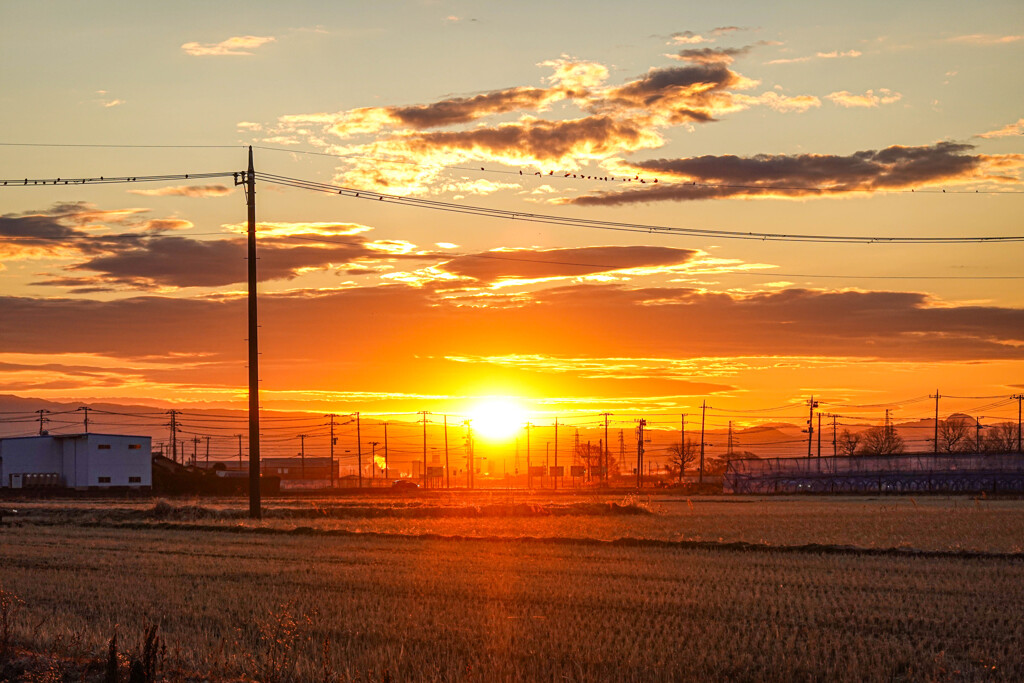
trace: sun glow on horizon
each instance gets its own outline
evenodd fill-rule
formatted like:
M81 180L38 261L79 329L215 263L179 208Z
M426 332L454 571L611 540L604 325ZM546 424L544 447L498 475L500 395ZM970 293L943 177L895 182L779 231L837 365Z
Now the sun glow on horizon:
M485 439L498 441L511 438L526 423L527 413L517 399L509 397L487 397L479 401L470 412L474 433Z

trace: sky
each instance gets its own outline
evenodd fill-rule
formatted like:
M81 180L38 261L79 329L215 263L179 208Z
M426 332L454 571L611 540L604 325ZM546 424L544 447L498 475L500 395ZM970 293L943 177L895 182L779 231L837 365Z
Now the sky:
M1024 390L1024 245L1020 242L897 244L886 238L1021 237L1024 190L1024 9L1019 2L702 3L260 2L92 3L6 1L0 5L0 175L5 181L242 172L252 144L257 172L342 188L317 192L262 180L258 183L261 403L266 409L381 415L427 411L464 416L496 411L541 422L607 412L626 417L699 412L702 402L756 424L766 408L801 405L813 394L830 410L864 419L925 417L934 391L950 397L942 411L966 410ZM45 400L242 409L246 401L244 195L230 176L151 183L0 186L0 386L2 393ZM789 235L797 239L744 239L676 230ZM879 237L874 243L820 242L807 237ZM990 417L1015 418L1017 402L1006 400ZM518 219L465 212L467 206L520 214ZM523 214L578 219L586 224L523 220Z

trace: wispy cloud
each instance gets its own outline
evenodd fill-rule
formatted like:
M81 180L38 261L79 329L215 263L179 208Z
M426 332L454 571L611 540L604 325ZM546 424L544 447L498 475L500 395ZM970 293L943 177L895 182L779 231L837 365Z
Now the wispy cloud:
M984 133L978 134L976 137L988 139L995 138L1024 135L1024 118L1020 118L1017 122L1008 124L998 129Z
M254 50L268 43L276 41L274 36L257 36L247 35L231 37L219 43L202 44L197 42L185 42L181 47L186 54L193 56L233 56L252 55Z
M996 45L1013 43L1024 40L1024 35L1009 35L987 34L968 34L948 38L949 42L974 44L981 45Z
M822 59L855 58L862 56L862 52L855 50L842 51L817 52L817 54L793 58L782 58L769 61L765 63L771 65L778 64L787 64L808 62L813 60Z
M133 194L145 196L173 196L192 197L196 198L201 197L220 197L231 193L234 189L221 185L206 185L202 186L172 186L152 189L136 190L128 191Z
M827 99L840 106L850 108L858 107L865 108L878 107L879 105L895 103L901 99L901 93L892 91L886 88L881 88L876 91L869 89L863 94L857 94L846 91L837 91L826 95Z

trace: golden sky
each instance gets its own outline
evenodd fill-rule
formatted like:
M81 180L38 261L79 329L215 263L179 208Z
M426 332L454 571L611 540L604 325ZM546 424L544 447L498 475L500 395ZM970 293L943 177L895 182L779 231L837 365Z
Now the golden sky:
M254 145L257 171L362 191L513 212L599 221L603 227L497 218L258 182L263 406L272 409L379 414L422 410L468 414L487 396L514 397L527 420L597 414L692 413L705 400L722 409L749 410L819 398L872 415L935 391L964 396L1008 396L1024 390L1024 297L1021 243L887 244L887 238L1022 236L1024 15L1018 2L861 4L840 10L812 3L698 5L665 2L630 12L619 3L439 2L245 4L180 3L153 5L5 2L0 9L4 122L0 196L0 383L3 393L38 399L242 408L246 397L244 197L230 177L142 184L18 186L16 180L243 171L246 145ZM789 241L612 229L611 224L795 236ZM807 237L878 236L877 243L823 243Z

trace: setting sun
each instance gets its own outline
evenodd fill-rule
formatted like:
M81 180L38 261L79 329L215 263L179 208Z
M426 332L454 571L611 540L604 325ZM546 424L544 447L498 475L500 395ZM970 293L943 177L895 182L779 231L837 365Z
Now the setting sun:
M492 440L501 440L511 438L526 422L526 411L514 398L500 397L485 398L476 405L471 412L473 430L481 438Z

